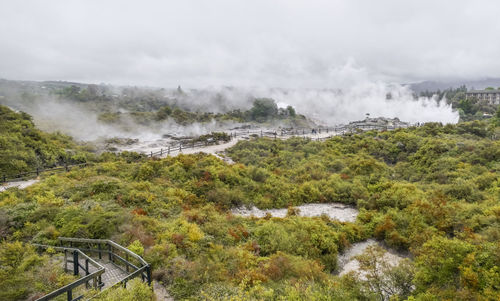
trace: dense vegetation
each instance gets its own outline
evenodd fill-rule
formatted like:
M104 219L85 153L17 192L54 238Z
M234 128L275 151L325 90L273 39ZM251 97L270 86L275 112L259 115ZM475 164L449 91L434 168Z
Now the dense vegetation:
M17 175L22 172L32 171L37 168L41 168L59 165L85 162L88 158L89 154L83 147L79 146L73 141L71 137L58 133L49 134L36 129L30 115L22 112L15 112L7 107L0 105L0 177Z
M48 176L40 183L23 190L10 189L0 194L0 236L4 242L0 247L0 256L8 246L22 242L55 243L58 236L97 238L110 238L137 251L153 264L154 278L165 284L176 299L205 300L376 300L392 298L396 300L497 300L500 296L500 163L500 116L488 122L477 121L455 125L427 124L421 127L384 132L369 132L334 138L321 142L295 138L284 141L263 138L240 142L228 152L237 164L229 165L209 154L181 155L158 160L132 158L130 154L102 154L98 164L63 174ZM229 213L229 209L241 205L255 205L261 208L283 207L315 202L341 202L358 207L360 213L355 223L334 221L325 216L311 218L298 216L292 207L286 218L242 218ZM383 250L374 248L359 259L361 268L369 276L359 279L354 273L336 277L338 253L353 243L372 237L382 241L389 247L409 253L409 258L396 267L377 263ZM119 290L108 298L126 300L131 294L149 296L143 286L136 284L130 292ZM5 293L11 294L18 289L5 286ZM8 273L4 264L0 263L1 276Z
M62 256L57 257L53 255L53 251L43 255L38 254L31 245L17 241L13 242L4 242L0 243L0 300L25 300L28 296L34 299L42 296L42 293L47 293L59 288L74 281L75 277L64 272L62 268Z

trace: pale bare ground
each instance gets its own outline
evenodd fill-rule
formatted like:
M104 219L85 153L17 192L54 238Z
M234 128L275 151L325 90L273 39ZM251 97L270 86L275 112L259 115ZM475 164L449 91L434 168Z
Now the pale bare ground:
M0 192L4 191L9 188L16 187L20 189L23 189L32 185L40 181L37 179L30 179L32 180L19 181L3 183L0 187Z
M217 145L212 145L199 148L188 148L174 154L171 154L171 156L176 156L180 154L189 154L202 153L211 154L229 163L234 163L231 159L224 156L223 154L225 150L235 145L240 141L250 139L244 135L243 137L237 137L226 143L222 143ZM298 137L309 138L313 140L320 139L324 139L333 136L338 135L338 133L330 132L321 132L323 133L312 134L310 133L302 135L290 136L277 136L277 139L285 140L294 137ZM272 138L271 136L267 138Z
M370 246L378 245L383 248L387 251L381 259L382 260L389 263L390 265L395 266L399 264L403 257L391 250L387 248L380 243L373 239L368 239L368 240L356 243L346 250L341 254L339 254L338 258L339 276L345 275L350 272L357 272L359 269L359 261L354 257L360 255ZM363 277L363 273L359 276Z
M182 150L183 151L176 154L173 156L180 154L193 154L201 152L214 155L220 152L222 152L231 147L237 144L238 141L243 140L242 138L236 138L226 143L215 145L211 145L200 148L190 148Z
M313 217L324 215L328 216L330 219L334 219L343 222L355 222L358 212L357 208L340 203L311 203L293 207L299 210L298 216ZM246 217L250 217L253 216L259 218L265 217L267 213L274 217L279 217L283 218L286 217L288 208L260 210L254 206L250 208L241 207L232 209L231 212L235 215Z
M165 287L160 283L155 280L153 282L153 288L156 299L156 301L174 301L174 298L171 297Z

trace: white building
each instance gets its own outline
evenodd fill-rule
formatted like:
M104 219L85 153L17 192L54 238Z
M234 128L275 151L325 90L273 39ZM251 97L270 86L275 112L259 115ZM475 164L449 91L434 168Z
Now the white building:
M470 99L473 98L480 100L488 101L491 104L500 104L500 90L471 90L466 93L466 99Z

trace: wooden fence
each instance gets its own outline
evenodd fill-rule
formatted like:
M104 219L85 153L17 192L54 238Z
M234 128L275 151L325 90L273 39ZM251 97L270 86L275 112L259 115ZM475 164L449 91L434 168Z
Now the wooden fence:
M71 170L72 168L77 167L83 167L88 165L92 163L89 162L85 162L87 163L67 164L60 166L43 168L39 168L35 169L35 170L8 176L9 175L2 175L0 178L0 183L8 182L30 178L34 176L38 176L42 173L51 172L66 172Z

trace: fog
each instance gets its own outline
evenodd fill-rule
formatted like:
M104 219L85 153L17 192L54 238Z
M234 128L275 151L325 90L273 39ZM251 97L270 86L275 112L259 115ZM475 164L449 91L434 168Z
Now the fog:
M412 1L385 0L377 1L343 0L263 0L249 1L227 0L146 1L110 0L3 1L0 5L0 40L0 78L23 80L60 80L120 86L144 86L167 89L165 93L173 93L180 84L187 95L177 98L181 107L202 111L225 112L234 109L248 109L254 97L272 97L282 106L290 105L319 123L331 125L362 119L367 112L373 117L396 117L409 122L457 122L458 116L445 101L425 98L415 99L404 83L432 80L465 80L500 77L500 39L496 39L500 26L498 1L432 0ZM117 134L121 136L160 135L177 131L193 136L226 126L216 123L198 124L184 127L168 121L145 127L131 122L119 128L97 122L97 111L61 100L46 98L43 106L36 104L25 107L44 129L64 131L82 140Z
M203 123L194 123L186 125L181 125L170 119L161 122L157 122L147 125L143 125L139 124L132 119L122 115L120 124L109 124L99 121L97 111L89 109L88 103L79 103L69 100L43 95L30 102L23 101L15 94L11 94L6 100L0 101L0 104L4 104L15 110L26 112L33 116L34 122L40 129L50 132L61 132L82 141L96 141L104 139L116 137L125 138L136 138L142 141L150 141L162 139L163 135L168 134L175 136L197 136L215 131L228 130L236 126L234 122L219 123L214 121Z
M265 97L274 99L280 107L293 106L299 114L303 114L317 124L331 126L347 123L351 121L364 119L367 112L372 117L398 118L403 121L414 123L419 122L457 123L459 116L444 100L421 97L416 99L411 90L398 84L390 84L362 80L343 89L273 89L260 87L246 88L227 88L229 87L186 90L180 97L176 90L164 90L165 101L173 101L179 106L192 111L224 113L236 109L246 110L251 107L253 99ZM168 134L175 136L196 136L215 131L226 131L239 125L231 121L219 122L214 121L184 125L177 124L173 119L151 123L147 125L139 124L127 114L121 114L119 123L110 124L98 121L99 109L94 108L92 102L81 102L70 100L47 94L39 94L32 99L24 100L20 90L12 90L0 102L18 110L27 112L33 116L37 126L46 131L59 131L85 141L114 137L137 138L143 141L149 141L161 139L163 135ZM126 112L116 100L110 107L111 112ZM274 127L278 127L280 123L276 123ZM268 127L271 125L267 124L261 126Z
M65 80L82 82L169 87L183 86L197 88L229 86L246 87L330 89L344 88L345 80L341 78L332 80L331 74L351 61L362 67L373 81L406 83L414 81L494 77L500 77L500 41L497 37L500 31L499 2L495 0L475 1L462 0L420 1L383 0L377 1L345 0L257 0L253 1L231 0L140 1L122 0L99 1L95 0L0 1L0 40L0 78L35 80Z

